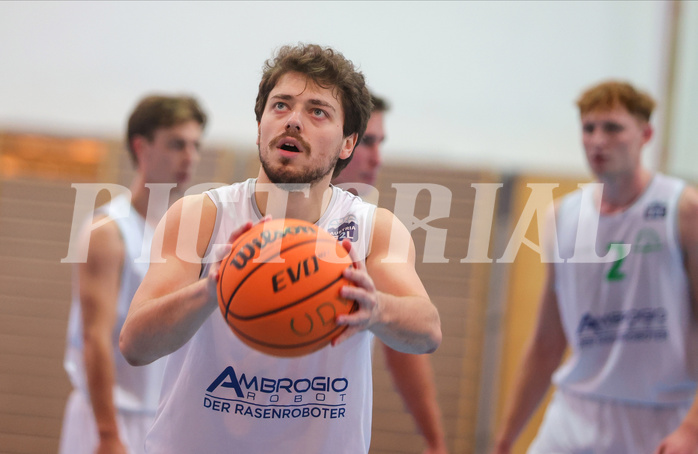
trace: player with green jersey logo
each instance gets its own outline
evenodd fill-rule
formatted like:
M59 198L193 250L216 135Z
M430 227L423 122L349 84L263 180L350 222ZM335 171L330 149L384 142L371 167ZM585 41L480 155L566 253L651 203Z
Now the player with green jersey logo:
M698 370L693 357L698 353L695 297L698 293L698 193L680 180L653 172L642 166L641 151L653 135L649 120L655 104L651 97L622 82L610 81L589 88L578 100L586 158L598 183L570 194L557 204L554 216L560 259L549 264L536 329L530 342L496 442L496 454L510 453L512 444L552 382L558 387L529 453L640 453L695 453L698 448L698 404L694 403ZM571 354L560 367L567 346ZM586 260L570 259L581 256L590 258Z

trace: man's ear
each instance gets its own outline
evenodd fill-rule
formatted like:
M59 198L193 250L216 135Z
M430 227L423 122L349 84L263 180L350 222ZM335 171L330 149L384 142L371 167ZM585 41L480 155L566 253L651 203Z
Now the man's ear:
M642 127L643 143L645 144L649 142L653 136L654 132L654 130L652 126L649 122L645 122Z
M350 157L357 143L358 133L354 133L348 136L343 139L343 144L339 155L339 159L346 159Z
M260 122L257 122L258 131L256 140L256 144L259 148L260 142Z
M131 148L135 156L137 163L140 163L142 158L141 158L144 151L151 142L144 136L140 135L135 135L131 140Z

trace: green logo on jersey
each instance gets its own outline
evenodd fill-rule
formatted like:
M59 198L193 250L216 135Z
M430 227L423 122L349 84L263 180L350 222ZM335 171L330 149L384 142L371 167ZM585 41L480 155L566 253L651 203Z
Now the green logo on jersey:
M643 228L638 233L633 244L633 250L639 253L649 253L658 251L662 249L662 246L659 235L654 229L648 228Z
M612 282L619 281L624 279L626 275L621 269L622 265L624 261L627 256L623 256L624 250L624 244L620 242L612 242L608 244L608 250L615 253L618 259L614 261L609 271L606 276L607 280Z
M659 234L652 228L642 228L638 233L632 245L631 253L638 253L643 254L655 252L662 250L663 246L661 242ZM624 251L623 246L623 242L610 242L607 248L611 253L615 253L618 258L612 264L605 278L611 282L615 282L623 280L627 274L621 269L625 260L630 255L623 256Z

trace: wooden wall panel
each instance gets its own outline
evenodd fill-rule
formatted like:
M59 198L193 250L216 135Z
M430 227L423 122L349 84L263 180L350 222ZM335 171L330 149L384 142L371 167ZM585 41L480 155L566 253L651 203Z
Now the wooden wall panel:
M494 182L494 177L490 174L458 169L384 165L377 185L380 197L379 204L391 210L395 208L396 190L393 183L435 184L448 188L451 198L432 198L428 191L421 191L417 197L413 215L420 219L427 216L431 205L451 204L448 217L431 221L430 225L447 230L446 245L443 255L448 263L429 263L423 259L427 234L420 228L412 232L417 252L417 271L441 315L443 338L441 347L430 357L436 380L438 397L450 452L466 454L473 453L481 357L489 264L466 264L460 262L467 254L475 191L469 184L477 182ZM387 370L381 349L376 349L374 363L374 416L371 454L422 453L425 446L410 415L393 385L392 378Z
M0 365L0 449L4 453L50 453L56 451L65 401L70 387L62 365L70 287L70 265L59 263L66 252L72 218L72 201L74 192L69 183L57 180L19 179L0 179Z

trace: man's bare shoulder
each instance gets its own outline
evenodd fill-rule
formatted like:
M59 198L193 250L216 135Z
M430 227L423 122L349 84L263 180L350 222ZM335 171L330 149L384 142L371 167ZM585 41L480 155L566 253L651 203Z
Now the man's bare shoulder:
M170 210L179 207L179 211L184 207L190 210L193 209L203 209L204 211L212 209L216 210L215 209L215 204L209 195L203 193L198 194L186 195L174 202Z
M687 186L682 193L679 202L679 226L682 246L685 247L698 245L698 189L691 186Z
M111 273L118 273L124 259L126 248L121 232L116 222L111 218L105 215L95 217L89 228L86 226L80 241L80 247L86 250L84 263L80 263L81 272L93 276L103 275Z
M167 221L179 223L181 218L189 222L199 219L203 223L214 222L217 214L217 209L216 205L210 197L204 194L186 195L174 202L167 212Z
M182 260L192 262L198 262L205 252L213 233L217 217L217 206L206 194L187 195L176 201L168 211L164 220L160 222L155 234L154 245L163 240L163 256L175 256Z
M391 234L407 234L409 237L409 232L405 226L395 214L384 208L378 207L375 211L373 225L373 234L374 238L378 237L382 237L385 239L390 238Z
M373 259L382 260L389 262L399 262L412 263L414 260L414 244L409 231L396 215L390 211L384 208L377 208L375 214L370 250L370 255Z
M698 209L698 189L693 186L687 185L682 193L681 198L679 202L680 208L684 208L696 212Z
M85 235L84 240L87 244L84 245L88 248L88 258L96 254L100 256L119 255L123 255L125 246L122 234L115 220L107 215L102 215L94 218L89 231L89 235Z

